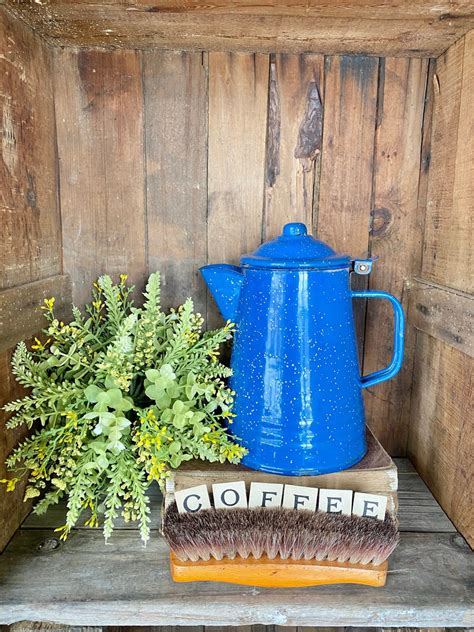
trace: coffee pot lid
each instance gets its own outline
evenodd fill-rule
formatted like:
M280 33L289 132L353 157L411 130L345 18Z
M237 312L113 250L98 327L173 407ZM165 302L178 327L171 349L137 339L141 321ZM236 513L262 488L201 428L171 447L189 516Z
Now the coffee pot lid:
M275 239L263 244L252 253L242 256L240 265L262 268L315 269L327 269L349 267L352 260L348 255L337 253L330 246L308 234L304 223L288 223L283 228L282 234Z

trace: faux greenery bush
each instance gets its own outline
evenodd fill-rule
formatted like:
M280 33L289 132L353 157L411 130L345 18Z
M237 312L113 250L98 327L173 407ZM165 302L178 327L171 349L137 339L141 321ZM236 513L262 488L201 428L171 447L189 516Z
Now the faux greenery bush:
M188 299L180 308L165 315L160 307L160 276L155 272L148 280L143 308L133 307L125 274L115 286L109 276L102 276L94 286L92 303L86 306L85 317L77 307L72 307L73 319L68 325L58 321L54 313L54 299L47 299L43 307L48 323L45 343L37 339L30 352L24 342L18 345L12 360L13 372L20 383L31 390L24 398L8 403L4 409L14 414L7 424L12 429L23 423L35 431L6 459L13 478L3 481L11 491L20 479L28 477L25 499L42 496L33 511L40 514L64 497L67 501L66 523L58 529L64 540L84 510L89 512L86 524L97 527L102 520L105 539L111 535L119 511L126 520L138 521L143 542L149 538L149 509L146 491L151 481L156 480L162 486L170 471L191 458L237 463L246 452L228 436L223 421L231 422L233 393L224 383L231 370L218 361L219 345L231 338L233 326L229 321L223 328L202 333L203 318L194 312L192 300Z

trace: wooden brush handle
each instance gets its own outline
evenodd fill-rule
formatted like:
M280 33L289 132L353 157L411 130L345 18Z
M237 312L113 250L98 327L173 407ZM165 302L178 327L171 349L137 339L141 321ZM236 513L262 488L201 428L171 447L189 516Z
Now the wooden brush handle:
M179 560L171 551L170 556L171 575L174 581L179 582L202 581L215 581L254 586L280 588L287 587L299 587L330 584L347 583L353 583L374 586L385 586L388 561L378 566L325 561L305 560L284 560L277 558L272 560L265 556L259 559L250 558L244 559L238 557L233 560L226 559L221 561L215 560L192 562Z

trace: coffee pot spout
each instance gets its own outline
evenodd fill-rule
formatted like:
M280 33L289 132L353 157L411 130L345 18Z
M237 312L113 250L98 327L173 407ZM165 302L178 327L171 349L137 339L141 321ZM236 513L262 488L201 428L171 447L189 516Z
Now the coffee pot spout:
M229 320L235 323L237 322L237 310L244 277L241 267L227 264L210 264L199 269L222 315L225 320Z

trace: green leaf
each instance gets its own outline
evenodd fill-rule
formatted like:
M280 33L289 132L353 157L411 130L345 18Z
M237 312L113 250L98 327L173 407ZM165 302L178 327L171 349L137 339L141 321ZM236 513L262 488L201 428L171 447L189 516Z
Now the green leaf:
M160 376L160 371L156 369L150 369L145 372L145 374L147 379L151 382L155 382Z
M178 401L175 401L172 408L173 412L173 413L178 414L185 412L187 409L185 403L180 400L176 400Z
M205 419L206 418L206 414L202 412L194 412L192 416L192 423L198 423Z
M102 392L103 391L94 384L90 384L84 391L85 396L87 400L91 403L95 403L98 401L98 397Z
M170 364L163 364L160 369L160 374L161 376L169 379L170 380L175 380L176 376Z
M157 405L159 409L165 409L169 407L171 403L171 398L165 393L164 392L161 396L155 399Z
M98 465L104 470L108 468L109 466L109 461L105 455L106 454L100 454L97 460Z
M104 383L106 388L109 389L116 388L117 386L115 379L112 376L108 375L107 376Z
M180 455L176 454L177 455L172 455L170 459L170 463L171 467L175 469L178 468L181 463L181 459L182 460Z
M174 441L169 445L168 449L171 455L172 454L176 454L180 451L181 447L181 443L178 441Z
M122 393L120 389L116 388L112 388L106 392L108 405L112 408L116 408L120 407L122 400Z
M175 415L172 422L173 426L180 430L182 430L185 426L187 421L185 415Z
M156 400L162 396L164 392L164 389L155 385L156 384L152 384L146 388L145 391L146 395L151 399Z
M165 423L167 423L171 421L173 414L171 409L168 408L164 410L161 415L161 420Z

